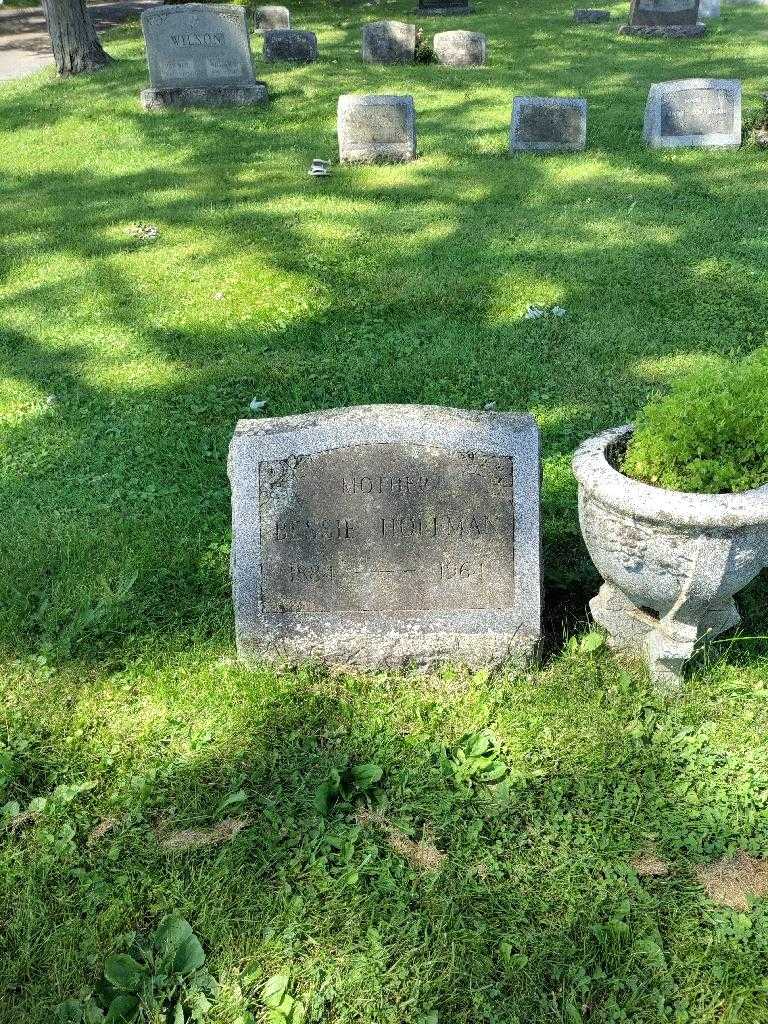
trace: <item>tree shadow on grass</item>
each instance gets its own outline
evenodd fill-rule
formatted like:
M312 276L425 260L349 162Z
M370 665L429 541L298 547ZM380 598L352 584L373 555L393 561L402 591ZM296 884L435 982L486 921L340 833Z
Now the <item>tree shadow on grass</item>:
M505 158L506 98L488 116L489 94L502 80L410 68L395 73L418 84L422 157L409 168L339 169L323 184L306 180L307 160L333 139L332 89L380 85L392 69L342 69L331 65L274 75L280 100L264 113L198 111L157 119L136 110L137 68L109 70L111 95L105 99L105 78L43 90L52 101L41 114L53 126L70 108L113 105L120 114L107 130L138 145L113 164L17 172L3 179L8 244L2 269L14 308L23 313L6 334L7 372L30 406L6 430L14 466L6 485L10 509L5 545L10 571L3 586L6 646L98 658L169 630L220 628L231 621L226 580L228 529L227 442L252 397L267 398L272 416L365 402L413 402L533 410L541 425L544 445L545 566L553 643L582 618L598 582L579 537L569 457L581 439L631 418L650 392L708 353L740 354L762 343L768 324L763 285L765 247L749 228L762 214L766 184L755 183L755 154L656 154L641 149L639 126L650 51L634 47L622 72L592 79L591 150L581 158ZM526 304L563 305L570 314L564 322L523 320ZM300 109L284 101L315 73L326 76L326 89L307 96ZM562 82L562 67L537 60L526 72L549 87ZM9 106L21 124L30 124L37 92L20 91ZM50 271L27 280L15 274L21 261L37 259L46 246ZM159 225L159 241L147 246L125 233L137 221ZM689 73L707 50L675 50L675 73ZM579 89L592 68L573 65L567 80ZM625 44L616 38L599 44L624 56ZM584 50L582 35L573 37L573 56Z
M439 766L438 751L467 726L447 689L429 694L405 680L358 682L309 671L279 679L229 670L201 681L203 694L185 694L183 665L133 691L144 718L141 743L117 736L115 694L101 682L76 698L94 709L88 748L32 743L24 760L44 759L50 787L85 774L98 783L94 793L13 839L19 854L5 877L35 878L36 887L8 905L2 973L8 1021L41 1022L54 1002L91 982L126 930L150 928L161 914L179 909L199 931L229 1001L237 984L254 1011L262 984L271 974L290 972L292 993L332 1020L421 1020L434 1011L448 1021L575 1020L571 1006L597 1020L610 1020L621 1007L635 1020L657 1021L688 1000L694 1020L721 1020L723 1000L761 1001L750 966L766 942L766 917L757 909L739 943L728 934L729 916L709 910L690 878L691 864L764 843L765 788L760 770L713 740L707 725L683 728L658 697L635 688L617 690L613 670L598 671L609 701L578 661L560 676L522 691L510 680L490 696L512 784L505 792L454 785ZM380 786L320 815L313 805L316 790L329 774L363 762L375 762L384 771ZM169 855L157 841L170 830L215 825L225 814L247 816L250 824L226 844ZM354 805L369 802L390 825L446 854L434 871L423 871L388 842L385 830L359 822ZM628 862L652 847L671 862L671 878L639 879ZM120 819L101 841L87 845L84 838L98 822L117 813ZM74 842L46 845L45 833L58 838L67 822L75 826ZM20 736L40 734L40 718L16 722ZM242 789L246 799L233 812L220 809L227 796Z

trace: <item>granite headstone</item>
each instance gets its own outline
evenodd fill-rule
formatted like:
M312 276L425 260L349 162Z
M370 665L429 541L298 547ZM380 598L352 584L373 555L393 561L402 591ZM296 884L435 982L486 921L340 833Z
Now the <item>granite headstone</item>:
M721 147L738 147L741 143L741 86L740 81L699 78L653 84L649 90L644 119L644 139L651 148L693 147L698 148Z
M721 14L721 0L700 0L699 9L699 17L705 19L710 19L719 18Z
M315 33L308 31L278 29L264 31L263 56L265 60L270 61L314 62L317 58L317 41Z
M619 33L646 36L683 37L692 37L702 35L706 30L706 26L698 21L699 7L699 0L631 0L629 24L621 26Z
M586 99L574 98L514 97L510 134L510 152L543 154L584 150L586 143L587 107Z
M362 29L361 55L365 62L382 64L413 63L415 59L416 43L416 26L392 20L384 20L367 23Z
M414 101L411 96L381 95L360 95L349 94L339 97L337 108L337 128L340 162L345 163L393 162L406 162L414 159L416 155L416 134Z
M610 20L610 12L603 9L574 9L574 19L577 23L588 24L594 24L604 22Z
M149 68L150 88L142 91L141 101L144 108L152 110L176 106L217 106L262 103L268 98L265 83L255 81L244 7L225 4L189 3L176 6L166 5L144 11L141 17Z
M451 2L451 0L419 0L418 9L419 13L426 16L455 15L466 15L472 13L473 9L467 0L457 0L457 2Z
M368 406L274 419L240 421L230 448L229 471L232 486L233 528L232 574L238 650L241 656L294 661L319 658L329 663L374 667L455 662L480 666L530 658L540 637L541 595L539 500L540 463L538 430L531 416L470 412L426 406Z
M274 5L265 5L256 7L254 17L255 32L264 32L272 30L287 29L291 29L290 18L290 12L287 7Z
M433 50L436 62L446 66L459 67L478 66L486 64L487 42L486 37L483 33L459 30L436 33L433 40Z

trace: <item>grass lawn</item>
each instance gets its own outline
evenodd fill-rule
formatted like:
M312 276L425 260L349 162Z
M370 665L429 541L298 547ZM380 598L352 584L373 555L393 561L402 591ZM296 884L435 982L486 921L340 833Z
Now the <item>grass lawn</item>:
M618 38L612 26L574 26L567 4L487 1L466 24L489 34L490 66L476 70L364 67L356 57L360 22L384 13L408 19L412 2L384 5L294 8L295 24L318 31L321 61L298 69L256 66L273 94L270 109L143 115L137 97L146 75L139 29L118 28L106 40L119 64L96 76L56 83L49 71L0 88L0 433L0 661L0 1022L49 1024L55 1004L97 982L105 957L176 908L195 926L222 991L208 1019L215 1024L262 1021L261 986L280 973L310 1020L349 1024L764 1023L768 1018L768 904L716 907L697 880L696 867L739 850L768 855L768 643L747 639L720 646L673 700L652 692L642 670L580 646L597 580L580 539L569 456L587 435L630 420L646 398L690 366L735 358L768 343L768 154L748 146L737 152L646 152L640 134L650 82L699 75L741 78L748 119L768 82L768 12L727 6L707 38L692 43ZM373 676L243 669L234 660L228 577L227 441L255 396L272 416L363 402L414 402L533 411L543 431L547 630L543 664L531 672ZM321 181L306 177L312 157L334 158L336 96L370 90L414 95L421 157L409 166L339 169ZM504 156L513 93L584 95L591 105L587 152L545 159ZM485 729L493 738L504 783L468 785L445 769L440 750ZM373 761L384 775L361 799L381 818L360 815L355 796L319 814L314 795L333 770ZM235 836L199 849L167 849L169 833L212 828L229 817L247 821ZM746 638L768 634L765 579L741 597ZM632 857L653 851L671 867L662 878L637 874ZM564 320L522 320L527 304L565 306ZM130 233L137 223L157 226L154 242ZM428 33L449 23L425 18Z

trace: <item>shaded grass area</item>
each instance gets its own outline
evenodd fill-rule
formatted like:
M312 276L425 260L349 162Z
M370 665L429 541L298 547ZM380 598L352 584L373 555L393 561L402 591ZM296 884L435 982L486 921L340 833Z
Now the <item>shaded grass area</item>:
M262 1018L257 991L268 976L286 970L312 1021L558 1021L763 1021L768 1013L760 963L768 940L765 913L715 910L691 878L692 865L741 848L766 854L765 643L723 644L674 703L649 693L642 672L562 646L563 635L581 629L597 580L579 538L569 456L584 437L630 419L648 396L686 368L736 358L767 343L766 154L747 146L737 153L644 151L640 134L649 83L699 74L743 79L746 117L758 109L768 48L762 10L727 9L706 40L679 43L619 38L612 28L571 25L569 9L542 0L534 5L486 4L470 21L490 37L487 69L367 68L356 59L360 21L385 13L410 18L404 2L364 8L295 7L294 23L318 31L322 60L299 70L256 64L273 97L269 110L143 115L136 100L145 76L139 32L123 27L107 37L118 64L94 77L56 83L48 72L0 89L1 327L0 648L3 652L2 797L24 808L62 783L95 782L94 788L1 834L0 1021L48 1022L55 1002L95 981L105 955L172 907L183 911L201 936L224 990L211 1019L230 1023ZM533 411L543 430L548 662L522 675L353 678L243 670L231 664L227 442L253 396L267 401L271 416L362 402L418 402ZM420 158L410 166L340 169L321 182L305 176L312 157L335 157L335 101L340 92L411 92L416 102ZM506 134L513 93L583 95L590 101L589 151L574 157L506 158ZM448 856L436 873L420 873L342 806L321 819L311 799L332 768L375 760L385 772L370 801L415 841L427 835ZM438 770L438 746L486 726L499 738L510 785L497 793L459 789ZM243 789L249 826L219 849L166 855L155 838L158 825L215 826L223 799ZM629 865L632 854L653 847L674 864L671 878L640 881ZM747 635L766 634L765 585L759 580L742 601ZM565 306L569 316L556 322L521 320L527 304ZM158 239L146 243L128 232L138 222L157 226ZM88 844L88 833L105 818L116 823L101 841ZM449 27L444 19L422 19L426 31Z

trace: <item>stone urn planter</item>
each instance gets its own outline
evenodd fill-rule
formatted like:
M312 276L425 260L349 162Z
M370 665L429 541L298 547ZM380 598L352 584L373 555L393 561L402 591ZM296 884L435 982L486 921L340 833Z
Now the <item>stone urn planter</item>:
M741 621L733 597L768 564L768 486L735 494L703 494L679 492L651 486L627 477L617 469L633 429L625 425L589 439L576 452L571 463L579 486L579 513L581 529L590 556L605 581L590 606L594 619L609 632L611 646L646 656L654 680L671 685L679 682L684 664L700 644L737 625Z

